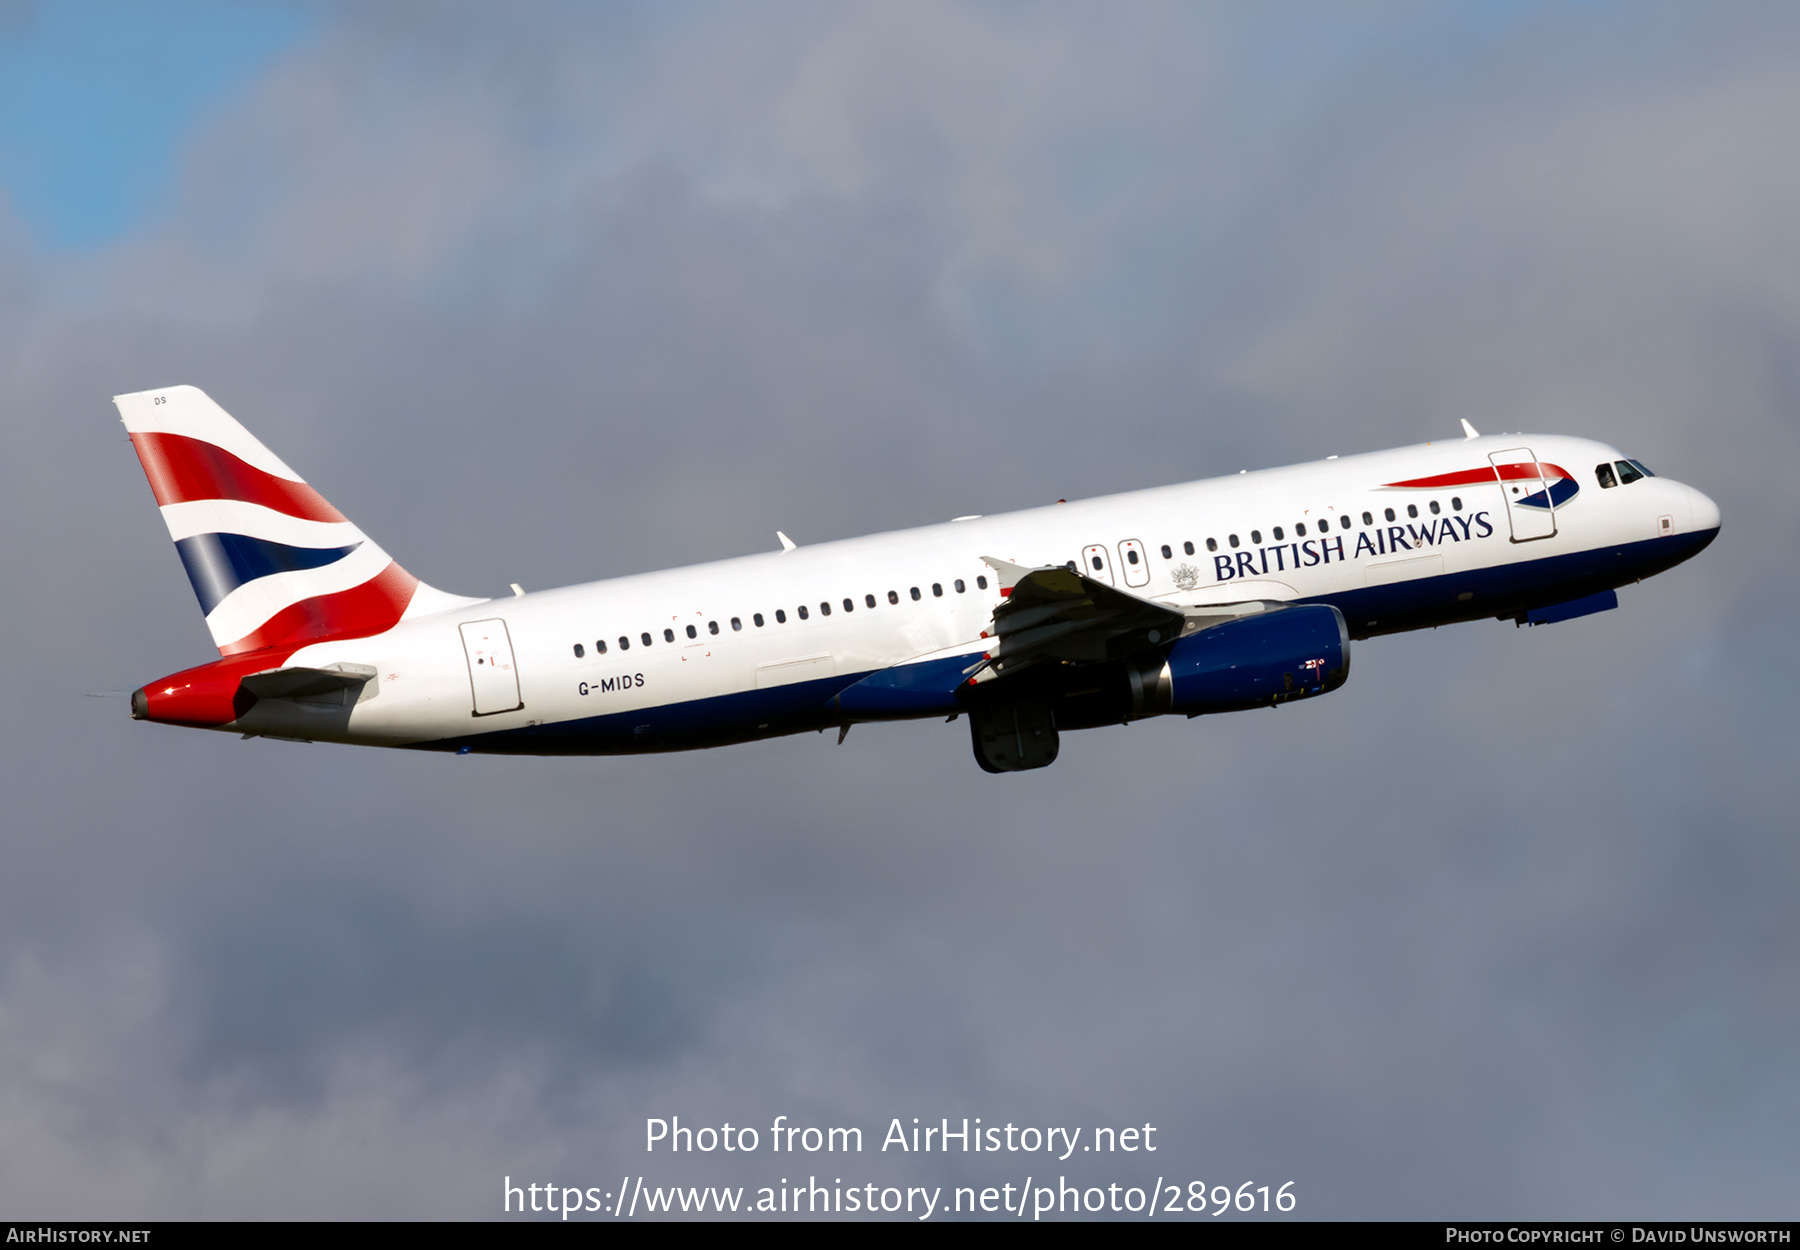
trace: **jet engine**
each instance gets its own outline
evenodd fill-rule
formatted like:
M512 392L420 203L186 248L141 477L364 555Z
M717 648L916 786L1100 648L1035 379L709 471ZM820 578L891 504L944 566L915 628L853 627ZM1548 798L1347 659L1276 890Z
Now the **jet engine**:
M1190 716L1255 708L1326 693L1342 685L1349 673L1350 647L1346 624L1339 610L1328 605L1299 605L1225 622L1180 638L1166 653L1132 660L1126 672L1132 719L1172 712Z

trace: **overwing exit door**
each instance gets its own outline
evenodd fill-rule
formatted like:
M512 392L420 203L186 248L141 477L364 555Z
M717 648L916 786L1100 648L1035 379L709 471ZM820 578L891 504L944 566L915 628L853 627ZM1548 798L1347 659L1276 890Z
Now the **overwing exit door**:
M474 717L516 710L523 707L509 633L504 620L496 619L462 623L460 629L471 681Z
M1520 448L1491 453L1489 457L1497 472L1509 519L1512 541L1516 543L1548 538L1557 534L1554 505L1541 467L1530 449Z
M1103 545L1094 545L1084 548L1082 558L1082 571L1085 575L1110 585L1115 584L1108 549Z
M1119 545L1121 568L1127 586L1136 587L1147 585L1150 580L1150 571L1147 554L1141 542L1137 540L1124 540Z

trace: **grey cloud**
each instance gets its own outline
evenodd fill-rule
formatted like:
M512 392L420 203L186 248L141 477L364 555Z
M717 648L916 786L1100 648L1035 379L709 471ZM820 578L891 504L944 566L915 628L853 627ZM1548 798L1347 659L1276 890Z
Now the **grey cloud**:
M608 1186L641 1168L645 1115L764 1124L777 1113L880 1131L892 1115L1161 1125L1167 1166L1209 1179L1295 1180L1310 1216L1792 1215L1795 720L1781 698L1792 617L1794 318L1792 19L1750 7L1701 28L1690 10L1528 14L1493 34L1391 8L1352 23L1312 9L1084 10L943 5L911 9L639 10L348 8L194 141L175 220L99 256L51 262L4 234L5 491L7 871L0 874L0 1192L18 1215L495 1215L502 1174ZM204 632L106 396L175 379L205 386L419 575L458 592L553 584L770 547L776 526L809 540L1454 434L1456 421L1607 436L1721 500L1726 534L1696 563L1623 593L1623 611L1537 631L1490 623L1361 645L1350 685L1316 707L1073 735L1050 773L996 781L973 769L962 724L878 727L689 756L597 761L455 760L254 742L128 724L119 701L80 698L206 659ZM869 1152L847 1170L997 1184L1000 1166ZM659 1160L664 1175L764 1184L775 1161ZM1153 1179L1072 1160L1070 1175Z

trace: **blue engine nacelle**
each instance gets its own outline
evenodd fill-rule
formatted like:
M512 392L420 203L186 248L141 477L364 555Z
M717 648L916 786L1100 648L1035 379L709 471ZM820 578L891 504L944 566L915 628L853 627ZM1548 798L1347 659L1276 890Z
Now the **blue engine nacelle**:
M1178 640L1158 665L1154 660L1134 666L1129 675L1134 717L1173 712L1191 716L1267 706L1333 691L1347 680L1350 657L1348 630L1340 611L1328 605L1299 605L1241 618L1201 630Z

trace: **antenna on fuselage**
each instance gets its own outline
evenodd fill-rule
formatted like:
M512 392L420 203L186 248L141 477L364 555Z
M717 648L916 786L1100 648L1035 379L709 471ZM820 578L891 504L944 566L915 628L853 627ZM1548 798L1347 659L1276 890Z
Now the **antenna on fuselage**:
M782 546L784 552L795 550L797 545L784 533L778 530L777 536Z
M1466 439L1474 439L1480 437L1479 433L1473 425L1466 419L1461 419L1461 426Z

